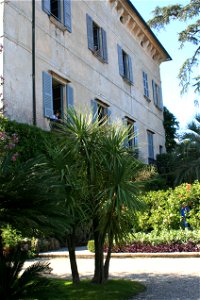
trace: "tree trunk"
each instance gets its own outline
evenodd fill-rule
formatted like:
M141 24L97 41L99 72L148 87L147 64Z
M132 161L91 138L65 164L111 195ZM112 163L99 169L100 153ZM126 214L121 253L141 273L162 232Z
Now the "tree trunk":
M93 229L94 235L95 253L95 265L94 276L92 280L92 282L98 284L102 284L104 281L104 272L103 259L104 259L103 255L103 251L104 239L102 235L100 233L98 229L98 222L97 218L93 220Z
M2 235L2 231L0 228L0 261L3 261L4 257L3 252L3 240Z
M67 237L67 241L69 253L70 262L71 268L73 284L74 283L76 284L80 282L80 279L77 264L76 259L75 248L74 234L75 235L74 229L71 235L70 233Z
M104 266L104 276L105 280L108 280L109 274L109 268L111 256L113 243L113 233L111 233L110 235L109 233L108 240L108 249L106 258Z

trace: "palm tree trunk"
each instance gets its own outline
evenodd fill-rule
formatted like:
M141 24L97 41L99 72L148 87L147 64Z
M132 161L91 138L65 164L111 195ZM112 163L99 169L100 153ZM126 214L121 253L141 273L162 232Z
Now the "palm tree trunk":
M98 229L98 221L96 217L93 221L94 242L95 244L95 265L94 276L92 280L92 282L98 284L102 284L104 281L104 273L103 258L104 260L103 253L103 248L104 240L103 236L100 233Z
M75 245L75 241L74 237L75 235L75 231L74 229L71 235L70 233L67 237L67 241L69 254L71 268L73 284L74 283L76 284L80 282L80 279L77 264L76 260Z
M104 276L105 280L108 280L109 274L109 268L111 256L113 243L113 233L110 233L108 237L108 249L106 258L104 266Z

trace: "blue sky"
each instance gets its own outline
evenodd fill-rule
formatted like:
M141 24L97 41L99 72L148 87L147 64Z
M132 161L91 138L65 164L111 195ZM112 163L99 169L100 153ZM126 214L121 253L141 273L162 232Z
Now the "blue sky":
M194 116L197 111L197 107L194 106L194 100L198 98L191 88L187 94L181 96L180 91L181 89L179 85L178 75L179 69L182 64L188 57L192 56L193 52L195 48L188 43L183 49L179 49L178 37L177 33L181 31L185 28L185 24L178 21L174 21L169 25L167 25L165 30L159 31L153 30L159 40L170 55L173 60L169 62L165 62L161 64L161 75L163 95L163 100L164 104L169 110L176 117L179 122L180 130L184 130L188 122L192 120ZM145 21L149 20L153 16L151 13L153 9L157 6L165 6L180 3L183 5L189 3L189 0L159 0L161 1L153 0L131 0L133 4Z

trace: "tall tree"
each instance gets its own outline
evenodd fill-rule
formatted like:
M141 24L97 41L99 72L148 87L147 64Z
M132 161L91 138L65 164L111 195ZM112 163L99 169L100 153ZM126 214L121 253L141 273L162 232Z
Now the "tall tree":
M177 150L177 159L179 163L175 171L176 177L176 183L179 184L183 182L188 182L192 183L196 180L200 180L200 115L196 115L195 119L191 122L189 123L187 127L187 131L183 134L181 138L181 142Z
M148 23L152 28L160 29L163 28L174 20L178 20L186 24L185 29L178 34L178 40L180 43L180 47L183 47L187 42L191 43L195 46L195 50L192 56L188 58L183 62L182 66L179 71L179 75L180 82L182 89L182 94L188 90L189 85L193 85L195 92L200 92L200 76L198 75L192 78L192 73L199 64L200 44L200 38L199 34L200 30L200 20L198 19L200 11L200 5L199 0L190 0L187 5L179 4L172 5L161 7L156 7L153 12L154 16Z
M179 123L174 116L165 106L163 112L164 117L163 126L164 124L166 142L165 143L167 153L169 153L173 151L175 149L176 145L177 144L175 139L177 138L177 130L179 127Z

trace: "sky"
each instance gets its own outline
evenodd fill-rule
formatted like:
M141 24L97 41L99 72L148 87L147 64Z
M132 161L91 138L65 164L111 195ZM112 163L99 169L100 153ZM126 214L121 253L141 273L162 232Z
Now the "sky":
M189 90L187 94L180 95L181 88L179 85L178 73L181 66L185 59L191 57L194 51L194 46L187 43L183 49L179 49L180 45L178 42L178 37L177 33L181 31L185 28L186 24L182 23L178 21L175 21L166 26L165 30L161 29L159 32L153 28L153 31L161 43L167 51L172 58L172 61L168 62L161 63L161 79L162 83L163 103L168 109L176 118L179 123L180 131L184 131L187 125L193 118L199 108L194 106L194 100L198 100L198 95L194 93L192 89ZM145 21L147 21L153 17L152 12L156 6L166 6L175 4L180 3L183 5L189 3L189 0L144 0L131 0L133 4Z

